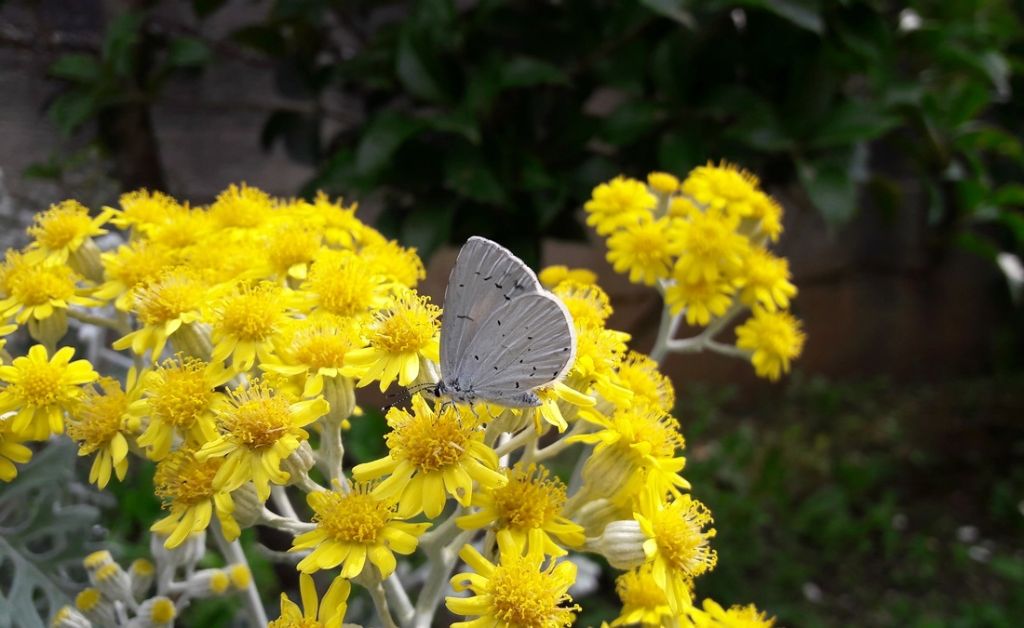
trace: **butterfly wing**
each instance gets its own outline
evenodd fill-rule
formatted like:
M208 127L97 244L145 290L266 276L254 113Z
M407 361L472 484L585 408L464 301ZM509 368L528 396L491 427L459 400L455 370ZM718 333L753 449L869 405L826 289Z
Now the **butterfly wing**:
M462 248L451 272L445 295L440 334L441 366L442 379L447 382L456 371L459 358L477 335L486 318L502 306L523 295L543 290L533 271L507 249L490 240L473 236Z
M544 290L519 296L501 305L486 318L459 358L454 374L464 390L472 390L476 397L501 404L516 399L521 400L525 392L553 381L564 375L573 363L576 349L576 337L571 317L563 304L553 295Z

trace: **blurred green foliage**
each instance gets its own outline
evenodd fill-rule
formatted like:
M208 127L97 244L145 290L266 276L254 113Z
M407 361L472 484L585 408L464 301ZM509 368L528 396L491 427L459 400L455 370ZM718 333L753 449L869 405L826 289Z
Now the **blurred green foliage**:
M245 25L215 42L204 37L203 22L224 10L225 0L193 0L190 23L178 29L154 18L155 10L128 13L111 20L99 55L72 54L59 58L50 71L70 84L50 110L61 128L70 132L106 108L128 100L156 100L174 71L192 71L229 54L271 63L280 93L299 105L270 113L260 134L266 147L282 143L290 156L317 169L305 192L320 188L347 195L381 194L386 208L383 228L428 253L441 243L474 234L497 234L529 257L541 236L580 237L573 214L596 183L622 171L637 176L656 168L682 173L708 159L727 158L762 174L770 185L795 185L832 225L843 224L864 203L898 211L906 204L904 180L920 180L930 198L932 223L952 234L977 221L1002 225L981 238L973 231L968 243L981 252L1024 248L1021 112L1010 96L1020 87L1020 53L1024 35L1017 7L1009 0L840 0L679 0L534 2L426 0L389 2L310 0L277 0ZM338 124L339 102L355 117ZM140 3L157 10L161 2Z

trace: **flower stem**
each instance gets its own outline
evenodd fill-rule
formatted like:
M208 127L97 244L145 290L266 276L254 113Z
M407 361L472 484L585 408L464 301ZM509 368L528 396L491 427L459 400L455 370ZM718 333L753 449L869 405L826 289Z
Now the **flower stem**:
M456 561L459 549L472 538L474 531L461 531L453 525L446 533L443 539L439 537L435 539L441 547L426 550L430 571L417 599L414 628L430 628L435 614L449 580L450 572Z
M247 558L238 541L228 542L224 537L218 521L214 520L211 524L213 536L225 560L229 565L240 564L249 569L249 564ZM249 585L242 594L251 625L258 627L267 626L267 617L258 592L256 588L254 579L250 578Z
M415 611L412 606L407 593L396 573L392 573L388 578L383 581L384 588L395 609L395 613L399 625L404 626L408 625L415 616Z
M377 613L384 628L398 628L391 614L385 592L381 582L377 581L367 587L372 599Z

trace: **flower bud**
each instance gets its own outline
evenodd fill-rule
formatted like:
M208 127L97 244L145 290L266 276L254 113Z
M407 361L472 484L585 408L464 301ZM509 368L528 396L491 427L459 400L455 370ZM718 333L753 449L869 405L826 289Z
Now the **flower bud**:
M106 550L98 550L87 555L83 560L83 565L89 573L90 575L99 569L114 562L111 553Z
M573 520L584 528L585 536L592 537L599 536L610 522L629 517L630 513L607 498L597 498L583 504L577 511Z
M101 252L95 241L91 238L87 238L79 247L70 253L68 261L69 266L77 273L90 281L97 283L102 283L104 276L104 269L101 260Z
M332 427L337 428L353 414L356 404L353 378L338 375L333 377L324 376L322 395L329 404L330 408L329 412L324 416L322 420L326 428Z
M57 611L53 617L50 624L51 628L92 628L91 622L83 615L74 608L70 606L64 606Z
M191 533L182 544L172 549L167 549L164 544L168 536L154 533L150 538L150 552L158 564L162 564L172 568L194 565L202 558L206 551L206 531Z
M252 581L252 575L247 565L243 564L233 564L226 568L232 583L236 589L241 590L248 588Z
M248 528L253 526L260 518L263 508L264 502L260 500L254 487L251 482L247 482L238 489L232 492L231 495L235 507L233 515L240 528Z
M169 628L173 627L177 612L173 602L168 597L157 596L145 601L141 604L135 619L132 623L132 628Z
M281 469L289 474L289 478L288 485L294 485L300 483L300 478L306 476L315 463L316 459L313 451L307 441L301 441L296 449L286 458L281 463ZM338 429L337 426L332 427L326 424L323 429Z
M95 588L90 587L82 590L75 598L75 607L90 621L101 626L110 626L117 625L114 604Z
M51 347L56 346L59 340L66 334L68 327L68 322L66 310L61 308L55 308L50 316L43 319L30 318L27 325L29 334L33 339L42 344Z
M212 344L208 329L196 323L186 323L177 329L169 338L175 350L190 356L209 362L212 354Z
M186 586L190 596L199 598L223 595L228 591L231 585L231 581L227 572L224 569L214 568L197 571L188 579Z
M647 539L638 522L634 520L618 520L608 524L601 535L596 538L588 538L585 546L587 550L603 555L608 561L610 565L617 569L626 570L632 569L645 563L647 558L644 548L644 544Z
M100 590L105 597L115 601L120 601L130 605L134 603L130 577L117 562L111 562L101 567L90 574L90 579L93 585Z
M131 588L133 596L137 601L145 598L154 579L155 575L155 567L152 562L144 558L140 558L132 562L129 568L128 572L131 582Z

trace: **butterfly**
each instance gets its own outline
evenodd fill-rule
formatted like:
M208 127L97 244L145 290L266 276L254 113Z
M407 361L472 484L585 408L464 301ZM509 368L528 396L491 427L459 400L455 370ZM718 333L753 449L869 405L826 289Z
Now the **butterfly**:
M525 263L499 244L483 237L471 237L461 249L451 273L445 294L440 334L440 362L441 378L434 390L436 394L460 403L488 402L508 407L531 407L541 405L534 389L551 383L565 375L574 361L577 342L571 315L560 300L542 287L535 274Z

